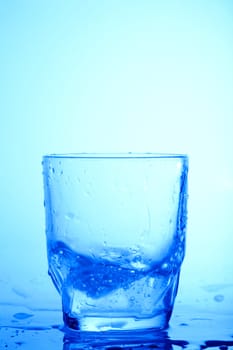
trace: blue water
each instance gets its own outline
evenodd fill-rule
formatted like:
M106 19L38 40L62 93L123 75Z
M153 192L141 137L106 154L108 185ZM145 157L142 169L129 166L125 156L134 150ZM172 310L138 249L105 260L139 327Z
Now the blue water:
M75 317L84 315L89 317L106 315L106 317L132 317L140 319L152 317L163 312L170 312L176 295L179 275L179 268L183 255L183 250L180 254L173 254L172 250L167 259L154 264L144 259L138 254L132 259L125 249L109 249L109 256L106 258L97 258L93 256L85 256L71 250L67 245L62 242L51 242L48 244L49 266L49 272L57 289L62 296L63 306L63 311Z

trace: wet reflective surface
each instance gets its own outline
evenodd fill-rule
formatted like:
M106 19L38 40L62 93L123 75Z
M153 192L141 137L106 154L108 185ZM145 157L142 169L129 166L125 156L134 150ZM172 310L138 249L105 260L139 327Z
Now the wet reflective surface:
M169 328L166 332L148 332L147 334L129 333L125 333L125 337L120 339L114 334L108 333L107 336L88 334L80 335L76 332L67 332L63 327L60 310L34 310L26 308L22 306L1 304L0 307L0 349L9 349L32 350L43 349L57 350L94 349L101 350L162 349L170 350L189 349L206 349L233 350L233 316L231 313L227 314L204 312L191 307L176 306Z

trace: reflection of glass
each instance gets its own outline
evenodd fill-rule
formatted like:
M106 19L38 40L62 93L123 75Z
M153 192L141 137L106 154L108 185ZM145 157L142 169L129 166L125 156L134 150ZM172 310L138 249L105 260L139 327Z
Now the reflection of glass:
M181 263L184 257L186 217L188 160L185 155L155 154L72 154L70 155L50 155L43 158L44 181L46 216L46 227L49 273L58 291L62 295L63 317L66 326L75 330L92 331L118 331L154 329L163 329L167 327L172 311L177 290Z
M81 350L85 349L92 350L90 349L101 350L118 350L122 349L129 350L147 350L151 349L172 350L173 348L173 341L168 338L167 332L163 331L147 331L139 332L134 332L133 337L132 336L132 332L124 331L125 332L120 332L120 336L118 336L117 331L112 331L102 333L104 334L89 332L75 332L69 330L64 337L63 350ZM189 343L184 341L175 341L176 349L183 348Z

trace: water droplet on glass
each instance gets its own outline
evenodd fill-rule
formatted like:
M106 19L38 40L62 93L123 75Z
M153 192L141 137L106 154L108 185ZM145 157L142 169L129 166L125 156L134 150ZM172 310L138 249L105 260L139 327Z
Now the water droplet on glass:
M139 247L135 246L128 248L131 250L129 251L133 253L131 254L137 254L139 250Z
M71 212L67 212L69 213L66 213L65 218L69 220L74 219L75 215L75 214Z
M88 190L87 189L84 193L84 194L86 197L90 197L91 196L91 192Z
M163 270L167 270L169 266L167 262L164 262L161 267Z
M63 255L64 253L63 249L60 249L59 251L59 255Z

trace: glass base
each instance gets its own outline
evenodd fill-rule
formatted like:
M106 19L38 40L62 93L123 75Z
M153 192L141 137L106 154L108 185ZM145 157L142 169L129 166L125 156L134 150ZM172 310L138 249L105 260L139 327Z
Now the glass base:
M168 323L170 319L171 315L171 311L158 314L154 317L141 319L132 317L86 317L78 318L70 317L67 313L63 313L63 319L66 327L73 330L92 332L120 331L140 331L152 329L160 330L164 330L168 327Z
M154 348L162 350L172 350L172 346L168 337L166 329L168 326L169 314L161 314L151 318L138 320L134 318L130 317L125 318L121 317L110 318L106 317L84 317L78 320L70 317L64 313L65 326L63 330L65 334L64 339L64 349L70 350L71 349L79 350L88 349L127 349L127 350L136 348L145 349L149 349Z

